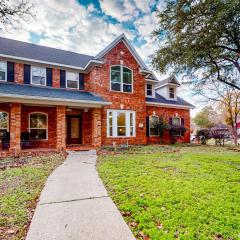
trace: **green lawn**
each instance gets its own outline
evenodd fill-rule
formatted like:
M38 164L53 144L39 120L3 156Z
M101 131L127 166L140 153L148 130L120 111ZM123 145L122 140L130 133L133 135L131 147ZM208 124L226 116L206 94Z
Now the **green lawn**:
M240 239L240 152L234 151L219 147L171 147L147 146L145 147L139 147L115 153L106 151L99 157L98 168L101 177L110 195L122 213L133 232L138 239L164 239L168 240L175 239L185 239L189 240L194 239L213 239L217 240L224 239Z
M22 240L24 239L36 205L37 200L48 176L64 159L62 155L52 155L45 157L26 158L16 159L8 159L0 160L0 168L1 166L0 175L0 239L7 240Z

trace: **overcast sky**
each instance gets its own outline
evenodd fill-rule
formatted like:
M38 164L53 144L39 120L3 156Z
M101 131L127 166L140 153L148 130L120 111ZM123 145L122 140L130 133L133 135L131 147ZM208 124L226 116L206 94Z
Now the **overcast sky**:
M155 12L156 8L161 10L164 6L163 0L105 0L99 1L81 0L77 1L71 0L30 0L34 5L33 11L35 15L35 19L30 19L25 23L19 24L16 29L8 29L8 31L0 31L0 36L16 39L62 49L91 55L95 55L99 52L118 36L124 32L140 55L151 68L150 63L151 56L158 47L151 37L151 33L157 26L157 20ZM197 97L192 97L192 95L186 87L182 87L179 92L182 97L198 107L192 113L193 116L201 105L197 104ZM157 73L158 78L163 78L166 76Z

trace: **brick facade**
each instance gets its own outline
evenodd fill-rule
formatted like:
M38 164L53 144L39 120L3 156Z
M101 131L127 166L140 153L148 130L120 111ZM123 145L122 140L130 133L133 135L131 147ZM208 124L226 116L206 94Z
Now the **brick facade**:
M182 143L186 143L190 142L190 110L188 109L181 109L169 108L163 107L147 106L147 116L154 116L152 115L158 116L163 118L166 123L168 123L170 117L174 117L177 116L184 119L185 124L184 125L186 129L184 136L178 137L177 136L177 141ZM161 142L162 143L169 144L170 142L170 138L169 131L165 130L162 138L158 137L147 137L147 143L157 143Z

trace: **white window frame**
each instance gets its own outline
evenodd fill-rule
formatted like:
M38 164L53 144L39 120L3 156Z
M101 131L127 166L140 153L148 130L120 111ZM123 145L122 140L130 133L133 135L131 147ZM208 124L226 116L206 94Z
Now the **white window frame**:
M171 99L176 99L176 88L172 86L169 86L169 90L168 94L169 94L168 98ZM173 93L174 97L172 97L174 98L170 97L170 89L173 89Z
M135 137L136 135L136 118L135 111L127 110L120 110L110 109L108 110L107 111L107 137L114 138L126 138ZM124 136L118 136L117 132L118 128L117 121L117 114L119 113L125 113L126 129L126 135ZM112 136L110 136L110 132L109 117L111 112L112 114ZM133 124L131 127L130 122L130 114L132 114L133 120ZM131 130L132 127L133 129L133 133L132 137L130 134Z
M76 72L66 71L66 76L65 87L68 89L79 89L79 73ZM75 80L69 79L71 81L76 81L77 83L77 88L74 88L68 87L68 77L67 78L68 74L76 74L77 76L77 80Z
M146 88L145 92L146 90L146 96L149 97L154 97L154 88L153 84L147 83L146 82L145 90ZM147 88L148 85L151 85L152 89L152 95L148 95L147 92L148 89Z
M111 65L110 68L110 91L116 92L127 93L129 94L133 93L133 70L123 65ZM120 91L114 90L112 88L112 79L111 76L112 78L111 70L112 72L112 67L116 67L116 66L120 67ZM123 91L123 84L124 84L126 83L123 83L123 68L125 68L131 71L131 84L126 84L127 85L131 85L132 88L131 89L132 91L131 92L127 92Z
M5 73L5 79L1 80L0 81L7 81L7 62L3 61L0 61L0 64L3 64L4 65L4 69L3 69Z
M160 122L160 120L159 116L152 115L150 116L149 117L149 124L148 122L149 127L148 132L149 130L149 136L152 137L159 137L160 135L160 133L157 134L159 135L151 135L151 133L150 128L151 130L150 125L150 119L151 117L155 117L158 118L158 122Z
M28 131L29 129L29 134L31 133L31 129L42 129L40 130L45 129L46 131L46 139L38 139L40 140L35 139L33 140L40 141L47 141L48 139L48 114L43 112L32 112L30 113L29 114L29 119L28 117L29 122L29 126ZM46 128L31 128L31 120L30 122L31 115L35 115L33 114L41 114L46 116Z
M47 84L47 71L46 67L36 66L31 66L31 72L30 70L31 74L30 79L31 83L30 81L31 85L43 86L46 86ZM35 69L39 69L44 70L45 74L45 84L39 84L33 83L32 79L33 81L33 70Z

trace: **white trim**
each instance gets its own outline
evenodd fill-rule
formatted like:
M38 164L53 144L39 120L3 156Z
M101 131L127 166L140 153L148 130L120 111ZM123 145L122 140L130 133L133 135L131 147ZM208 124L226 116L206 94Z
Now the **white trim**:
M136 137L136 118L135 111L129 110L107 109L107 137L110 138L129 138ZM126 132L126 136L118 136L117 131L118 127L117 122L117 114L119 113L125 113L125 117L126 125L125 124ZM112 136L110 136L109 114L111 111L112 113ZM130 114L132 114L133 118L133 124L131 127L130 122ZM133 128L133 134L134 135L130 136L130 131L132 126Z
M144 62L134 48L130 42L125 35L126 34L122 34L118 37L111 43L99 53L97 54L95 58L97 59L101 59L103 57L112 49L121 41L123 41L123 42L134 57L135 59L141 67L143 69L147 69L144 71L148 71L148 69Z
M66 75L65 88L68 89L79 89L79 73L77 72L66 71ZM77 88L72 88L67 86L68 79L67 78L67 73L76 74L78 75L78 79L76 80L69 80L72 81L77 81Z
M0 126L0 129L4 130L5 129L9 132L9 113L5 111L0 111L0 113L6 113L7 115L7 128L2 128Z
M120 65L111 65L110 68L110 91L116 92L127 93L133 93L133 74L133 70L127 67L128 66ZM120 91L114 90L112 88L112 78L111 80L112 74L111 75L112 71L112 67L116 67L114 66L119 66L120 68ZM132 83L130 84L123 83L123 68L126 68L131 71L131 81ZM129 92L123 91L123 86L124 84L127 85L131 85L131 92Z
M80 67L69 65L57 63L45 61L39 60L28 58L20 57L12 55L0 54L0 58L1 57L12 59L24 61L29 62L43 64L54 66L68 68L78 70L84 71L88 69L89 65L93 63L98 64L103 64L104 62L99 60L95 60L95 59L89 61L85 67Z
M112 104L111 102L94 101L78 100L64 99L60 99L48 97L31 96L14 94L4 94L0 93L0 101L7 102L16 102L16 99L22 103L29 103L36 104L51 105L49 104L56 105L73 106L80 107L100 107Z
M2 82L7 82L7 71L8 73L7 68L7 61L1 61L0 59L0 63L6 64L5 65L5 70L4 68L5 72L5 79L4 80L0 80Z
M48 139L48 114L43 112L31 112L30 114L29 112L28 119L28 127L29 135L31 130L32 129L41 129L46 130L46 139L33 139L35 142L35 140L38 141L47 141ZM31 128L31 125L30 127L31 122L30 119L32 114L41 114L46 116L46 123L47 127L46 128Z
M168 85L171 86L177 87L181 86L181 84L169 83L165 83L165 84L158 86L154 89L158 90L156 89L162 88Z
M31 65L30 68L30 83L31 85L40 86L47 86L47 69L44 67L37 66L35 65ZM44 68L45 72L45 84L36 84L32 82L32 76L33 78L32 72L34 68L42 69L43 70Z
M196 107L192 106L183 105L171 104L160 103L152 102L146 102L146 105L151 106L166 107L172 108L187 109L193 109Z

